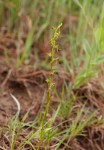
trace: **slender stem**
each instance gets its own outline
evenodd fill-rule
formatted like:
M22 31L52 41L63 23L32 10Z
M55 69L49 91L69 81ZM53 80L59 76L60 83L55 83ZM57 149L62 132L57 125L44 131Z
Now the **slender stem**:
M57 28L54 28L54 34L52 38L51 39L51 44L52 48L50 53L48 54L50 57L50 74L47 80L46 79L47 83L47 90L46 101L46 105L45 112L42 119L41 127L40 136L40 140L38 146L38 150L39 150L40 145L43 139L44 133L43 131L45 130L45 125L47 114L48 114L51 100L51 93L52 89L54 86L53 82L54 70L54 62L58 59L56 58L55 57L55 52L57 48L56 42L59 36L60 32L60 27L62 26L62 22ZM50 142L48 139L48 146ZM49 133L51 132L49 131L48 131ZM49 127L49 124L48 125Z

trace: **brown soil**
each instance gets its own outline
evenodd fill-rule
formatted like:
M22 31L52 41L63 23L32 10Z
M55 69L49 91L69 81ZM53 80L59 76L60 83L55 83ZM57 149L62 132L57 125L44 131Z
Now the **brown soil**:
M44 103L44 95L46 91L46 79L49 74L49 70L38 69L40 70L35 70L33 66L31 65L34 60L32 58L29 63L25 64L21 68L17 69L16 66L17 61L16 60L18 52L17 49L17 45L18 41L16 38L12 37L7 33L1 33L0 38L0 126L1 126L7 123L10 118L10 116L14 116L17 112L17 106L11 95L12 94L17 98L20 104L21 108L20 119L29 111L29 115L27 119L27 121L32 121L37 114L41 105L43 101ZM104 150L104 127L100 126L96 127L92 126L86 129L86 137L79 136L72 141L71 144L72 150ZM97 109L98 111L98 116L104 116L104 101L100 95L103 92L99 89L99 85L96 84L96 81L94 81L83 87L76 92L79 96L85 96L90 106L92 105L94 110ZM57 88L58 91L60 91L64 80L65 80L70 83L71 77L67 74L61 74L61 75L57 73L54 78ZM2 132L2 138L0 144L2 146L7 147L7 150L9 150L8 142L6 138ZM44 50L46 46L48 48L47 43L43 46L43 52L40 47L40 49L39 53L43 54L44 56ZM53 103L57 103L57 99L53 97ZM7 50L7 57L6 59L5 50ZM34 144L37 144L36 140L34 140ZM26 149L29 149L29 145L27 145ZM23 51L21 46L21 52ZM83 104L83 101L80 102ZM23 138L22 136L21 139Z

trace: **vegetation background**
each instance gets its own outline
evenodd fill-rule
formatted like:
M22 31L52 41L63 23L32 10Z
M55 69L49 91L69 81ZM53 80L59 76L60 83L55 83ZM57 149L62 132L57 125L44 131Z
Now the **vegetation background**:
M104 150L104 65L104 4L103 0L40 0L0 0L0 149L3 150L73 150Z

